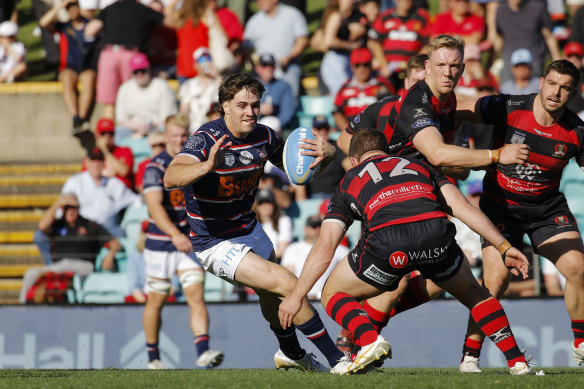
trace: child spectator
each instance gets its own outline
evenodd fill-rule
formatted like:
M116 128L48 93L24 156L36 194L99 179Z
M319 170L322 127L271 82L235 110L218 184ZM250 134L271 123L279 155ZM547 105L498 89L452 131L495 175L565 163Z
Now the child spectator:
M10 83L23 80L27 70L26 55L27 51L23 43L17 41L18 25L11 21L7 21L0 23L0 83Z

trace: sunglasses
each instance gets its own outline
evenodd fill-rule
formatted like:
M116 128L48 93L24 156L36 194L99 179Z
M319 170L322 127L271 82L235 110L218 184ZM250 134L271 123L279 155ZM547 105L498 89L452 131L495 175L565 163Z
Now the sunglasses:
M371 67L371 63L360 63L353 65L358 68L359 67Z
M138 69L134 71L133 72L134 75L142 74L146 74L148 71L148 69Z
M158 147L165 148L166 145L163 143L157 143L159 144L155 144L151 146L153 148Z

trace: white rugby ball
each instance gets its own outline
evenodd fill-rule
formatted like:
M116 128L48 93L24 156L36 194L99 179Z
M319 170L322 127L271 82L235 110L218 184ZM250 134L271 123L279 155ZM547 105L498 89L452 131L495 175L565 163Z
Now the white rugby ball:
M303 139L317 139L312 133L310 128L300 127L294 130L288 137L285 143L283 154L283 167L291 182L297 185L305 185L312 181L318 174L322 165L320 163L313 169L308 168L316 158L312 156L302 155L300 146L305 143Z

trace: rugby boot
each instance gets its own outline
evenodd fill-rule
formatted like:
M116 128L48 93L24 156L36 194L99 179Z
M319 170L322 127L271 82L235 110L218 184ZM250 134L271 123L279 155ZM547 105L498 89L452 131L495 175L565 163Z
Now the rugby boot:
M315 356L311 353L307 353L301 358L297 360L292 359L287 357L281 350L278 350L274 357L275 365L277 369L283 368L287 370L291 368L300 370L304 372L325 372L330 370L317 361Z

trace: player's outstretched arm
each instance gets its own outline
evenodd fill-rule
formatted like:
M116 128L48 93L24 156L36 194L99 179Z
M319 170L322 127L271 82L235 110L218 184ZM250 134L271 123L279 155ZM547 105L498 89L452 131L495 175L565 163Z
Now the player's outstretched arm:
M513 274L517 275L521 274L525 280L527 276L528 261L524 254L519 250L511 246L508 242L486 216L483 212L472 205L468 201L455 185L451 184L445 184L440 189L447 207L451 210L451 214L463 222L474 231L485 238L491 244L498 249L507 267L514 268Z
M295 316L300 310L303 300L319 278L324 274L330 264L336 249L345 234L343 227L339 224L334 222L323 222L321 228L320 236L310 251L299 278L293 291L288 297L284 298L279 307L279 314L280 323L284 329L292 325L293 320Z
M195 159L185 155L177 155L172 161L165 173L164 180L164 185L166 189L184 187L192 184L211 172L224 158L225 154L232 144L230 140L222 149L221 147L228 135L224 135L210 148L208 157L206 161L198 162Z

